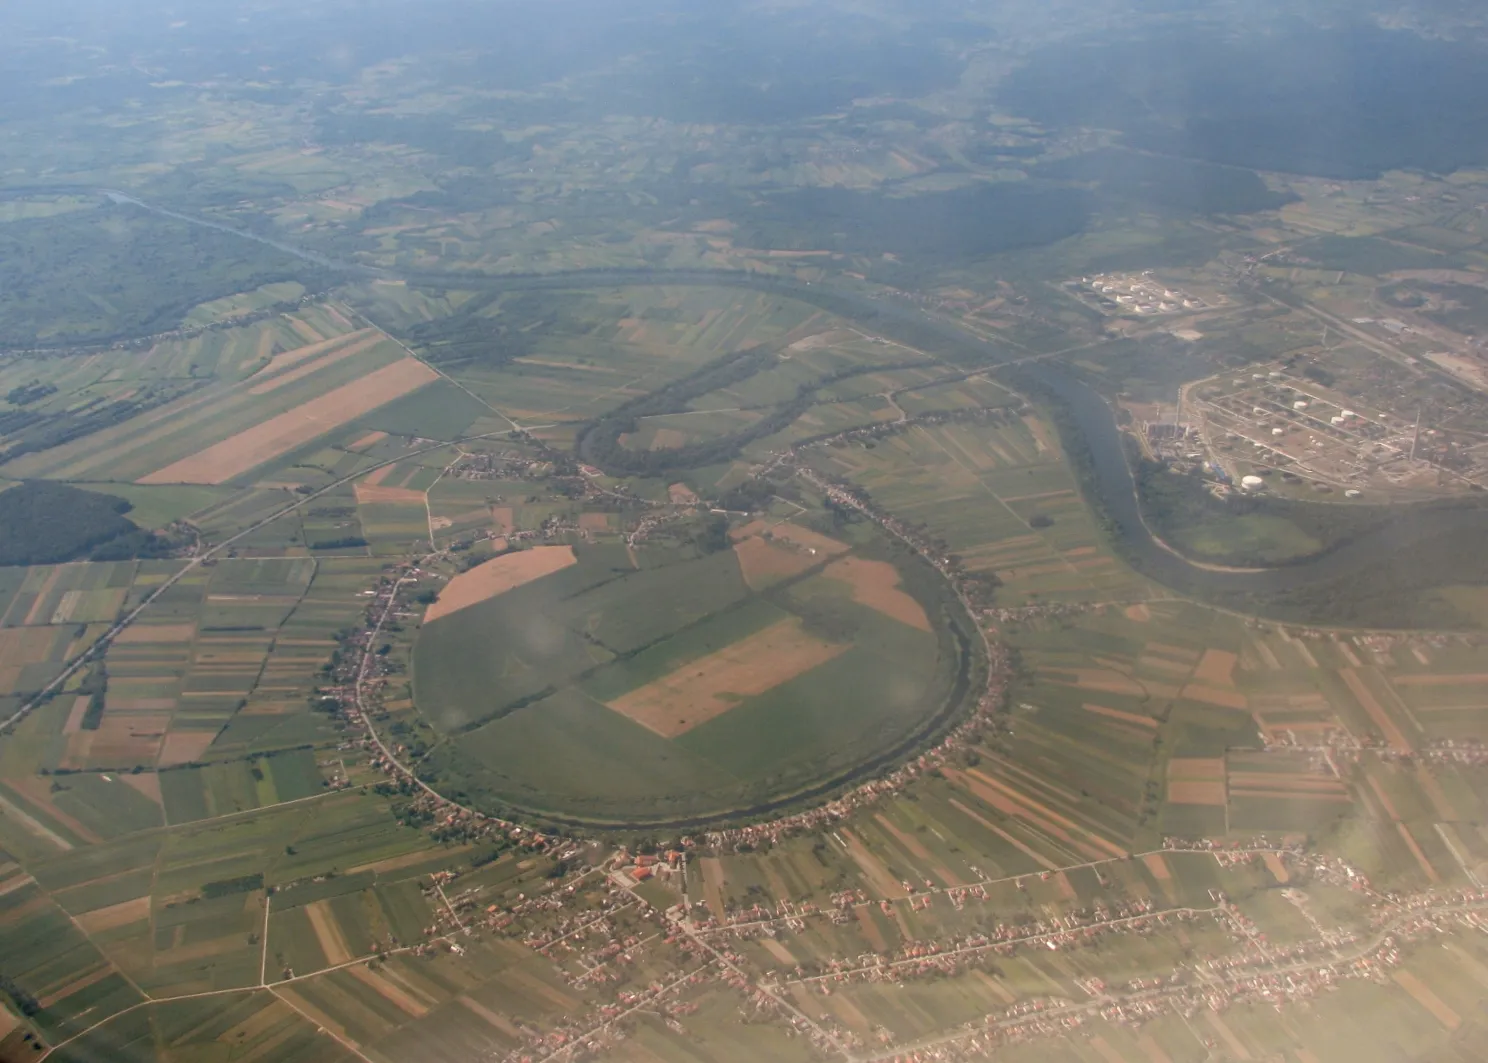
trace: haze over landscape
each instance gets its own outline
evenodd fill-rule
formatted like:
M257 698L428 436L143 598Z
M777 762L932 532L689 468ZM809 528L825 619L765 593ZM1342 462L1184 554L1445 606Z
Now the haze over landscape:
M1470 1063L1488 1042L1488 504L1488 19L1461 0L1013 0L548 0L18 0L0 17L0 735L0 1063L774 1062Z

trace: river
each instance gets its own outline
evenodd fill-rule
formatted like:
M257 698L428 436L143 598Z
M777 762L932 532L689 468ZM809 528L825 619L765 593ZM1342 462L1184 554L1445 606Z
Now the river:
M335 259L215 222L160 208L117 190L74 188L164 216L266 244L320 266L360 275L398 279L420 286L467 290L569 290L646 285L741 287L797 299L852 320L888 338L929 351L959 366L991 369L1017 362L1016 372L1033 380L1069 414L1063 429L1078 431L1080 439L1065 439L1067 450L1088 454L1085 486L1110 522L1122 554L1141 574L1186 593L1249 594L1263 596L1355 575L1362 580L1406 551L1430 549L1430 541L1465 534L1488 535L1488 508L1402 508L1399 518L1363 533L1322 554L1269 569L1229 570L1193 563L1158 542L1142 518L1134 479L1111 407L1101 395L1053 360L1031 360L1022 352L975 335L944 319L934 318L896 299L740 270L593 269L541 274L397 273Z

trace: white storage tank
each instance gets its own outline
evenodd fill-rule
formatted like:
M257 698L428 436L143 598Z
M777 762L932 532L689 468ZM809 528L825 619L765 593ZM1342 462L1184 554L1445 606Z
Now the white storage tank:
M1254 490L1264 486L1264 481L1261 477L1253 475L1247 475L1241 479L1241 486L1246 490Z

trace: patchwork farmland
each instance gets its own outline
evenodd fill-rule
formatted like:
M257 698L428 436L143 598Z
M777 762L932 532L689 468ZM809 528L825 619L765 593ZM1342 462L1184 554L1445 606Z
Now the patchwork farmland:
M998 384L779 296L700 288L613 289L574 297L571 318L501 365L444 361L448 338L410 323L454 317L454 304L376 285L356 298L156 347L132 371L211 365L213 379L113 427L104 447L66 445L15 457L9 474L82 479L132 502L143 526L186 528L180 556L0 569L0 699L17 718L0 742L0 973L27 992L0 1000L0 1059L29 1036L65 1063L187 1055L318 1060L575 1058L575 1046L618 1061L893 1059L920 1050L1044 1059L1052 1035L1087 1063L1200 1063L1214 1054L1323 1060L1321 1031L1349 1014L1353 1049L1403 1028L1422 1047L1471 1033L1488 990L1488 953L1476 944L1488 863L1477 752L1481 650L1469 637L1325 632L1261 623L1179 599L1127 569L1087 507L1046 413ZM457 300L484 329L527 320L534 308L513 294Z

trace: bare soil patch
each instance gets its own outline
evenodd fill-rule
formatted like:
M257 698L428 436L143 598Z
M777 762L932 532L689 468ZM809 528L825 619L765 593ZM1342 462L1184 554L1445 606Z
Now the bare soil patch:
M1156 880L1163 882L1171 881L1173 876L1161 853L1149 853L1143 856L1143 862Z
M1168 779L1221 780L1225 777L1225 762L1223 758L1189 758L1172 758L1168 764L1167 773Z
M1151 618L1151 612L1147 605L1140 603L1126 607L1124 614L1126 618L1135 622L1148 622Z
M1087 711L1116 720L1146 728L1157 729L1158 721L1150 717L1111 708L1092 703L1084 703L1082 707Z
M412 1018L420 1018L427 1014L430 1007L380 973L375 972L364 966L354 966L348 970L351 976L377 993L379 997L387 1001Z
M779 622L718 651L691 662L661 678L608 703L609 707L664 737L675 737L732 709L748 697L757 696L828 661L850 648L845 644L835 646L808 635L795 617Z
M759 537L750 537L734 544L734 550L745 582L751 589L758 590L803 572L817 562L810 555L772 542Z
M1023 420L1033 438L1038 452L1042 453L1056 449L1054 441L1045 423L1036 417L1026 415Z
M140 484L193 483L219 484L241 475L438 378L436 372L410 356L369 374L139 479Z
M348 962L352 955L333 912L329 909L329 901L315 901L305 907L306 914L329 965L334 966Z
M926 632L931 630L929 619L920 603L900 588L900 574L891 563L852 557L846 557L829 565L824 572L826 577L846 583L851 587L853 600L902 623Z
M115 644L163 643L179 643L190 642L195 634L195 625L191 623L179 623L175 624L132 624L117 636Z
M347 449L354 451L365 451L388 437L388 433L381 431L370 431L348 445Z
M261 381L309 359L325 354L344 344L356 342L360 338L375 334L372 329L364 329L318 342L312 343L274 355L269 362L249 380ZM272 341L272 334L268 333L264 338Z
M1338 673L1356 699L1379 729L1393 750L1403 754L1413 754L1413 747L1391 715L1385 710L1359 673L1352 669L1341 669Z
M1250 707L1247 698L1242 694L1232 689L1223 689L1191 683L1182 688L1181 697L1220 707L1241 710L1246 710Z
M575 564L576 560L572 546L541 546L500 556L457 576L449 582L426 612L425 623L429 623Z
M77 922L84 932L90 934L116 929L149 918L151 910L151 898L147 895L135 899L102 908L77 916Z
M1233 672L1238 659L1236 654L1214 649L1207 649L1194 672L1194 678L1205 684L1222 687L1233 686Z
M673 504L686 505L694 504L699 500L697 495L686 485L682 483L669 484L668 491L669 499Z
M1461 1016L1414 974L1405 970L1396 970L1390 974L1396 983L1449 1030L1456 1030L1462 1023Z
M79 695L75 699L63 728L63 735L70 735L80 732L83 719L91 702L91 695Z
M116 970L111 963L105 962L86 973L63 985L58 989L39 998L39 1002L43 1008L51 1008L61 1001L115 974Z
M216 731L178 731L167 734L157 762L157 767L166 767L197 761L216 738Z
M1216 781L1177 780L1168 782L1167 799L1170 803L1222 807L1226 804L1226 790L1224 782Z
M57 565L50 570L22 622L23 626L29 627L43 624L44 608L53 588L64 570L65 566Z
M610 519L608 514L587 512L580 514L578 522L580 530L587 533L602 533L610 531Z
M159 776L151 771L150 773L130 774L116 776L117 780L140 793L158 805L163 805Z
M508 534L515 530L514 511L512 507L506 506L493 506L490 510L491 518L496 529L503 534Z
M248 389L249 393L256 396L269 393L320 370L362 353L381 342L381 335L368 331L359 334L359 339L334 351L316 356L295 368L280 372L265 379L262 373L257 376L258 382Z
M424 492L400 487L386 487L364 483L357 483L354 488L358 504L409 504L423 506L427 497Z

